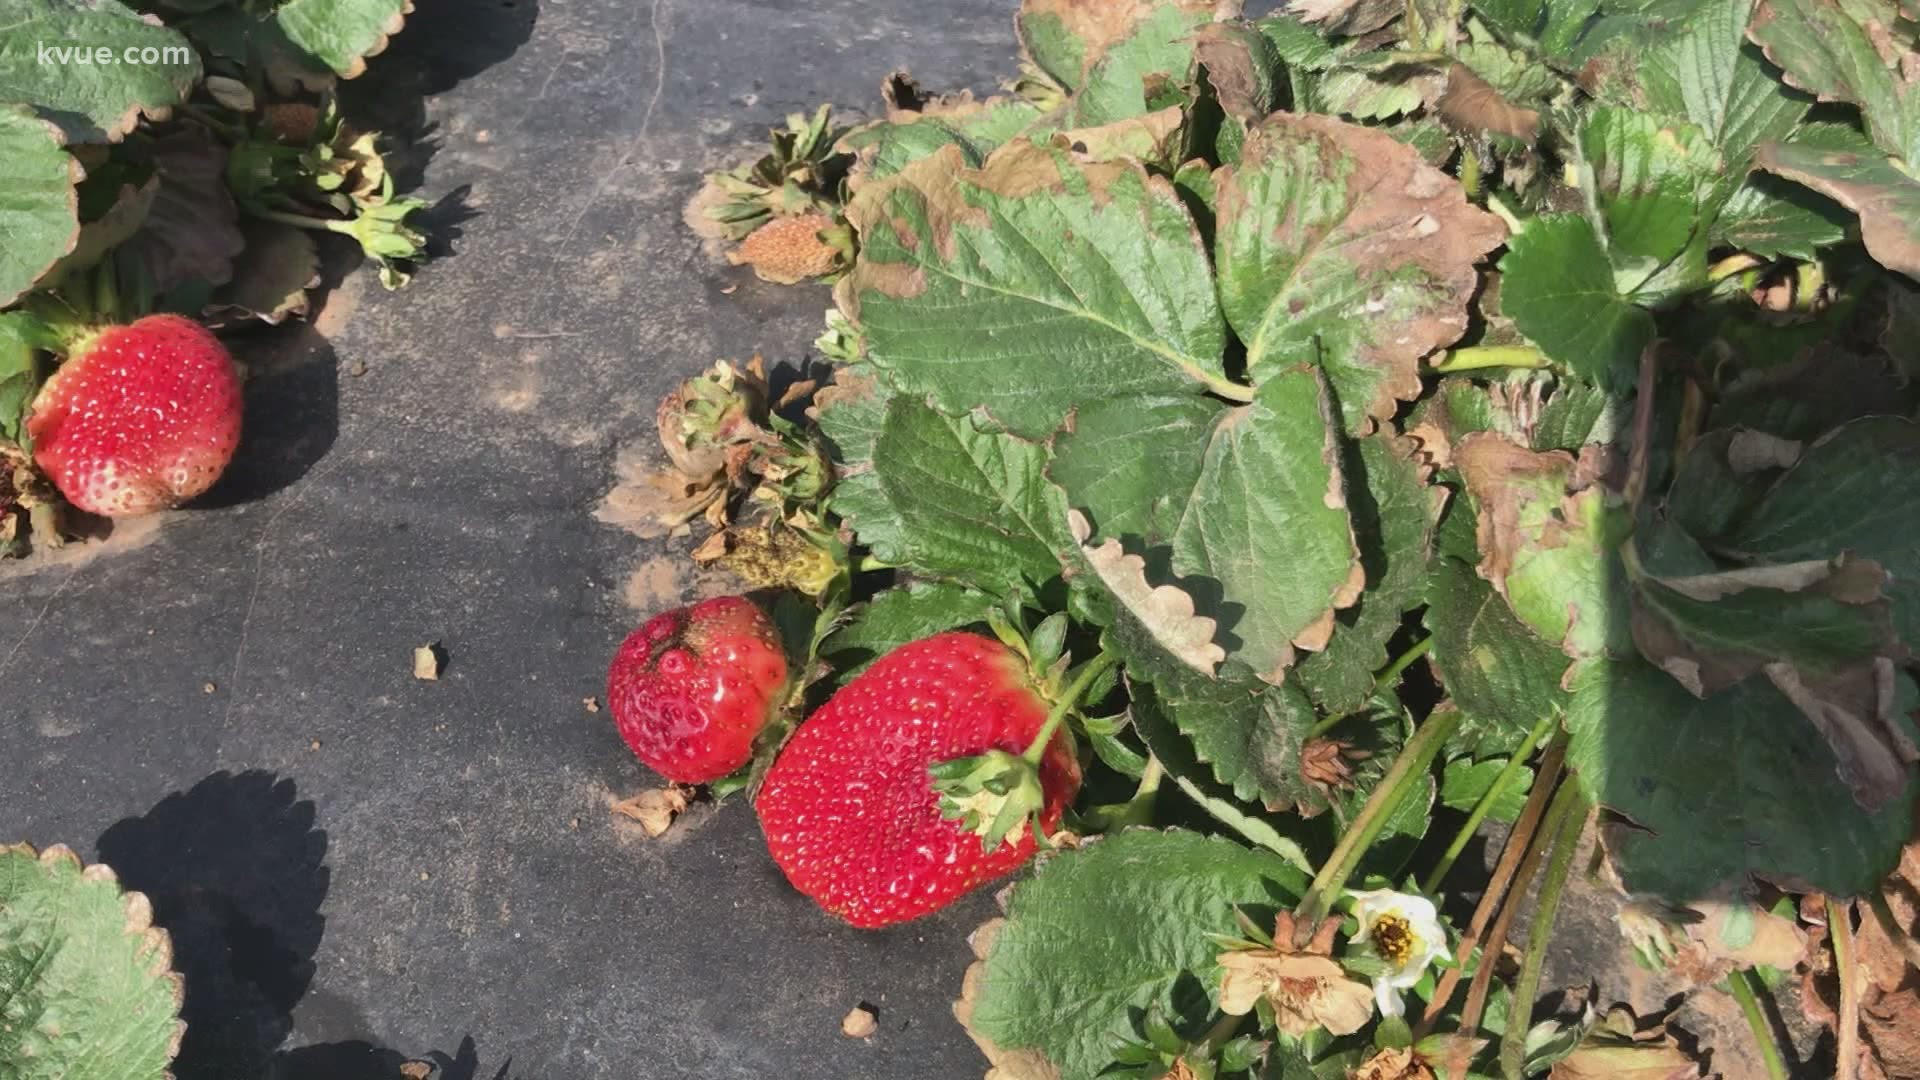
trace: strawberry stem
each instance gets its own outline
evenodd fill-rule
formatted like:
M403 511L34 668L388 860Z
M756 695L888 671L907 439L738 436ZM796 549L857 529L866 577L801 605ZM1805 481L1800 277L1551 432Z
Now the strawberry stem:
M1304 926L1316 925L1329 914L1359 861L1412 788L1412 780L1424 779L1431 763L1462 716L1457 710L1433 713L1405 744L1387 774L1383 777L1318 873L1296 911L1299 923Z
M1550 713L1539 721L1526 738L1514 751L1491 785L1476 804L1439 861L1428 874L1422 885L1422 892L1434 894L1447 873L1473 837L1495 804L1518 775L1520 770L1558 722L1558 717Z
M1028 764L1038 767L1050 742L1064 719L1077 705L1081 697L1097 678L1119 663L1119 657L1114 653L1102 652L1084 666L1079 674L1055 702L1044 723L1022 756Z

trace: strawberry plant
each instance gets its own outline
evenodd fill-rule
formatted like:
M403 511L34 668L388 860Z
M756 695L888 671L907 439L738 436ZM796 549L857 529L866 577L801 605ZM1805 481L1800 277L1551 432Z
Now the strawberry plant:
M730 465L661 473L660 527L714 529L697 551L765 586L805 585L780 620L816 710L780 752L764 744L757 804L775 860L800 889L857 926L920 915L1040 854L980 934L958 1013L1002 1076L1062 1078L1693 1074L1674 1041L1621 1013L1569 1022L1531 1017L1577 842L1593 824L1633 942L1655 963L1731 910L1752 925L1782 893L1825 896L1837 939L1897 862L1914 820L1920 446L1912 330L1920 312L1914 12L1889 0L1498 0L1304 3L1262 19L1197 0L1024 0L1016 16L1021 64L1005 95L930 94L901 74L886 81L884 117L828 137L829 112L791 118L761 162L713 177L695 205L765 278L834 283L819 352L840 364L828 386L791 392L787 417L736 408L705 432ZM1045 716L1072 750L1076 784L1033 782ZM1460 859L1489 820L1509 823L1491 874ZM1748 1004L1756 961L1719 943L1720 973ZM1533 911L1517 967L1497 962L1520 909Z
M392 288L404 284L427 239L410 221L425 201L397 195L376 135L341 117L333 92L338 79L356 76L404 22L407 0L155 0L130 6L114 0L0 0L0 265L0 550L21 555L30 533L42 544L58 544L68 529L59 516L69 507L102 514L145 512L194 496L213 482L234 450L239 401L230 362L211 336L184 351L157 341L156 312L199 319L219 327L282 322L306 311L319 266L316 233L350 237ZM68 398L78 391L120 401L123 417L108 410L70 421ZM138 373L123 378L108 351L152 351ZM132 420L164 397L171 403L147 419Z

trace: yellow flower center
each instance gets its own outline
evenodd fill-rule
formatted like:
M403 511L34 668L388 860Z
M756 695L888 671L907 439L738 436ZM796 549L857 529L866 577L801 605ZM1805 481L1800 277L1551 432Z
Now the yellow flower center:
M1388 913L1377 917L1372 926L1372 942L1378 955L1397 967L1404 966L1419 945L1419 941L1408 920L1400 915Z

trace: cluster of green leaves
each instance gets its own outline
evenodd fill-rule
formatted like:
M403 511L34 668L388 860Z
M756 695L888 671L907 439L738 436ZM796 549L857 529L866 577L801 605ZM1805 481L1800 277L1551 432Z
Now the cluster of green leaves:
M858 257L837 286L823 351L849 364L817 418L841 472L829 505L869 564L895 568L899 584L869 599L822 647L846 666L1012 602L1062 612L1125 662L1126 713L1086 727L1102 769L1174 780L1173 833L1119 835L1056 856L1016 892L971 1009L975 1032L1073 1078L1099 1075L1150 1013L1192 1039L1209 1029L1219 974L1207 934L1229 933L1233 904L1284 907L1418 722L1443 702L1462 715L1423 798L1403 802L1362 869L1397 876L1440 805L1473 808L1542 719L1564 720L1577 781L1616 818L1608 849L1630 887L1684 901L1747 875L1846 894L1871 887L1896 861L1915 795L1908 650L1920 641L1914 400L1915 261L1913 23L1889 0L1489 0L1311 4L1311 16L1237 20L1208 3L1156 0L1106 5L1026 0L1017 16L1023 72L1009 97L914 97L844 138ZM1403 679L1394 655L1425 650L1432 679ZM1496 821L1519 812L1512 791L1486 807ZM1276 1051L1260 1076L1297 1075Z
M319 265L309 229L348 235L378 264L390 288L405 282L404 263L423 254L425 238L406 223L423 201L397 197L372 134L348 128L334 110L330 91L337 78L356 75L402 24L407 0L156 0L130 7L116 0L0 0L0 236L0 453L9 469L32 454L20 422L53 353L88 324L170 310L228 321L255 318L274 324L303 311ZM20 484L9 479L0 506L8 545L15 539L11 512Z

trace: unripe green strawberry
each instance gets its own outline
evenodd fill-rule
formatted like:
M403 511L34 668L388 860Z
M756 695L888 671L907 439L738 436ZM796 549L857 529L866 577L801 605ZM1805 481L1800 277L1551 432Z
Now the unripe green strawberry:
M1024 823L988 849L979 834L944 814L930 768L994 751L1018 756L1028 749L1048 718L1048 705L1029 681L1025 661L1000 642L971 633L949 631L895 649L845 686L799 728L767 775L756 805L771 854L790 881L829 912L858 927L880 927L917 918L945 907L963 894L1020 866L1035 852L1036 840ZM1055 735L1039 760L1040 826L1051 833L1081 783L1079 767L1065 732Z
M242 415L241 385L229 353L210 331L178 315L151 315L124 326L109 327L82 342L39 390L27 422L36 464L69 502L83 511L106 516L136 515L174 506L206 491L221 475L238 446Z
M609 669L608 700L618 731L642 762L668 780L689 784L710 782L734 772L751 759L756 737L783 706L788 684L788 667L777 629L757 606L741 596L714 598L657 615L623 641Z

